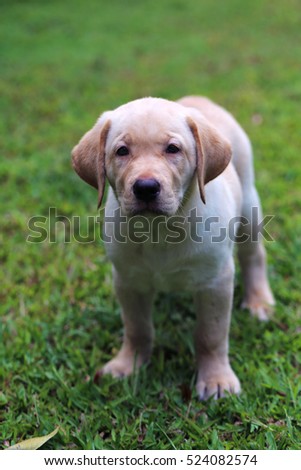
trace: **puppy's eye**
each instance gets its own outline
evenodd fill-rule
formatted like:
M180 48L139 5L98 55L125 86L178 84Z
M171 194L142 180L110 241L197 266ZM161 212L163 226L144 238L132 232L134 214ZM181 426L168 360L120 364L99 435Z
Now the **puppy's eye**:
M129 150L126 146L122 146L118 148L116 152L116 155L121 156L125 156L129 155Z
M171 154L175 154L179 152L180 152L180 148L178 147L174 144L169 144L166 149L166 153Z

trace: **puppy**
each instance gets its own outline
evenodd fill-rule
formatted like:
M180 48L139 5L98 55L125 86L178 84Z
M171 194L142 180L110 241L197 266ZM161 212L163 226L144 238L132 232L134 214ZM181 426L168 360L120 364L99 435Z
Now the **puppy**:
M196 313L195 344L197 368L197 391L200 399L224 397L225 393L240 393L240 383L230 364L228 354L228 337L232 306L234 271L233 250L236 238L244 286L243 306L260 319L265 320L274 301L267 277L265 251L260 236L260 224L254 224L254 210L261 221L260 202L254 184L251 144L244 131L229 113L205 97L184 97L176 102L155 98L139 99L102 114L92 129L86 133L72 151L73 167L82 179L98 190L98 206L102 201L106 178L110 185L106 207L104 232L108 257L112 260L115 289L121 306L124 326L124 339L119 353L102 368L101 374L111 374L116 377L127 376L150 359L154 333L151 316L153 299L157 291L190 291L194 297ZM149 223L148 236L142 238L141 224L145 228L145 222ZM175 237L175 227L181 226L181 237ZM134 218L138 222L139 236L135 232ZM118 224L118 238L114 231Z

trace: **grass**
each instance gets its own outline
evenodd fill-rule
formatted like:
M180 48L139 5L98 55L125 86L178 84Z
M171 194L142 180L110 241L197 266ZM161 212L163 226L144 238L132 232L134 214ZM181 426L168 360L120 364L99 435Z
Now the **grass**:
M1 4L0 57L1 151L0 174L1 188L0 279L1 285L0 398L1 414L0 443L2 448L21 439L47 434L60 424L60 431L44 448L61 449L300 449L301 431L300 367L301 351L300 330L301 308L300 274L301 262L301 220L300 109L301 87L300 10L298 0L253 0L220 2L185 0L140 1L136 0L40 2L14 0ZM267 244L271 282L277 301L275 318L267 324L261 324L239 309L241 285L237 275L230 347L233 366L242 382L243 392L240 396L200 403L194 391L194 367L192 337L194 317L189 298L185 296L159 296L155 310L157 337L152 364L133 377L123 381L106 378L99 386L93 383L93 372L119 348L122 327L111 283L110 269L99 241L87 244L63 243L63 224L57 224L58 243L27 244L28 220L35 215L48 216L49 207L56 207L59 215L85 217L96 214L96 192L78 179L70 167L70 150L101 112L140 96L151 95L174 99L192 93L207 95L228 108L248 132L254 146L257 183L265 213L276 215L269 227L274 241Z

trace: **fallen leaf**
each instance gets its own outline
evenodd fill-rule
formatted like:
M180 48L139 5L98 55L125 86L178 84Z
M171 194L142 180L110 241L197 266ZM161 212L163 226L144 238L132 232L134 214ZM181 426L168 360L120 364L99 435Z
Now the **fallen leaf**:
M35 450L39 448L45 443L57 434L59 427L57 427L54 431L47 435L39 437L27 439L27 440L20 441L20 442L14 445L7 448L7 450Z

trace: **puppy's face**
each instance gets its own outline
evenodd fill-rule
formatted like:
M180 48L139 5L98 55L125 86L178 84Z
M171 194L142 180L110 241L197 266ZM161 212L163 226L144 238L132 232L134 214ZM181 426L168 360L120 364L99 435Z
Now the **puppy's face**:
M143 98L129 103L103 114L92 129L86 133L72 152L73 166L82 179L98 189L100 206L106 177L114 191L124 214L129 215L148 213L172 215L177 212L193 180L196 172L202 201L205 202L204 185L222 172L231 159L231 146L206 120L199 111L184 106L178 103L156 98Z
M105 148L105 165L107 177L118 199L123 213L130 215L147 212L171 215L176 213L191 182L196 168L196 156L194 139L185 118L184 108L172 102L163 102L159 100L144 100L142 107L138 101L130 103L110 113L111 126L109 131Z

